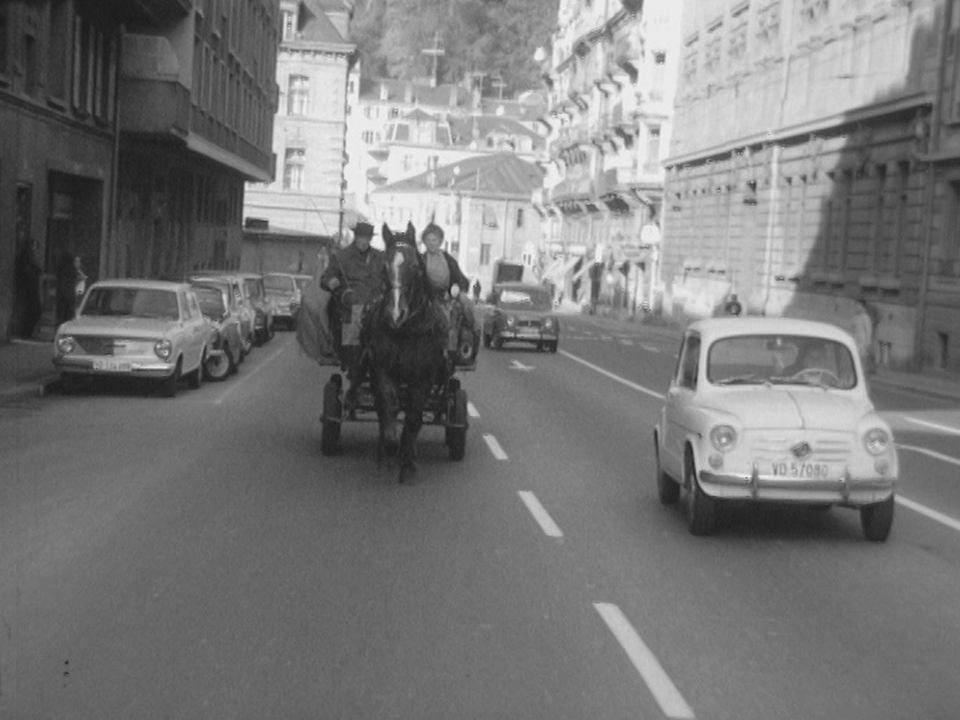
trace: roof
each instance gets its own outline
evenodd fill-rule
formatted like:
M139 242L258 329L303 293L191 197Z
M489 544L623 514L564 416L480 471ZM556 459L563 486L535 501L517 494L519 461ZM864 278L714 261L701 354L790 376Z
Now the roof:
M120 287L174 291L191 289L189 283L160 280L135 278L115 278L96 281L93 286L100 287Z
M409 119L418 122L441 122L438 118L422 110L422 109L418 107L402 117L405 119Z
M525 126L520 122L512 118L481 115L464 118L450 118L450 125L455 145L465 146L470 144L474 139L484 138L496 134L503 135L524 136L532 139L534 148L544 144L544 139L539 135Z
M435 169L376 189L376 193L433 192L456 193L464 195L480 195L502 197L519 197L529 199L533 191L542 186L543 173L537 165L521 159L512 153L499 153L475 157L442 166Z
M360 100L368 102L388 102L394 104L410 103L422 106L444 108L467 106L471 98L470 93L460 85L444 84L435 86L409 81L386 78L380 79L361 78L359 92ZM381 100L381 87L385 87L387 92L385 100ZM408 88L410 92L410 100L406 100Z
M307 42L342 45L351 44L337 29L327 16L327 12L349 12L342 0L301 0L302 11L298 14L298 21L297 38L293 43ZM290 44L288 40L286 44Z
M804 319L783 317L722 317L705 319L693 322L687 327L687 331L699 331L707 343L721 337L741 335L764 335L768 334L785 335L807 335L820 336L855 347L857 345L850 334L838 326L825 322Z

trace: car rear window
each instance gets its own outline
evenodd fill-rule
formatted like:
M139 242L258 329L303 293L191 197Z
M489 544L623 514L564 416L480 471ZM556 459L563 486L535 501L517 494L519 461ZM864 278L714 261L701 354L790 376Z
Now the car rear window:
M220 319L224 314L226 309L223 300L223 294L219 289L211 288L195 287L194 290L198 300L202 314L206 317Z
M291 277L279 275L266 275L264 278L264 285L267 291L272 291L290 293L296 292L296 284Z
M840 342L817 336L771 334L726 337L715 341L709 348L706 376L710 382L717 385L772 384L825 386L841 389L850 389L856 386L857 380L854 361L848 347Z

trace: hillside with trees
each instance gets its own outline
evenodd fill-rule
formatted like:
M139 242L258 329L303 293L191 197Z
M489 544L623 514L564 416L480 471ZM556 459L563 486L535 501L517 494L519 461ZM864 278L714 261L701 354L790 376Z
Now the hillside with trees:
M485 92L497 94L496 79L503 80L503 96L541 87L540 68L533 58L538 46L549 48L552 33L556 25L559 0L357 0L351 27L352 39L358 45L363 76L409 79L431 76L435 66L439 83L459 83L472 74L483 79ZM438 47L443 53L434 55L423 52Z

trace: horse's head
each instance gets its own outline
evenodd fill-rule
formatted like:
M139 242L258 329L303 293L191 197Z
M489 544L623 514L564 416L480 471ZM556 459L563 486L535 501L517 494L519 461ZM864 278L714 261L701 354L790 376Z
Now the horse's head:
M415 315L422 306L426 299L424 292L424 272L416 245L416 231L409 221L404 233L395 233L384 223L382 229L382 235L385 245L385 269L387 280L386 294L383 309L383 320L394 329L399 329Z

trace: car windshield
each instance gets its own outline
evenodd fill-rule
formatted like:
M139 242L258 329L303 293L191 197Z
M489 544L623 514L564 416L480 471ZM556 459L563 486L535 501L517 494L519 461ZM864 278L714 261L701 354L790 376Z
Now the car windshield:
M199 302L200 308L203 315L207 317L219 320L225 313L225 306L223 300L223 294L219 289L206 287L195 287L194 290Z
M747 335L721 338L713 343L709 349L707 365L707 379L715 385L771 384L804 385L842 389L850 389L856 386L857 380L854 362L850 352L844 344L823 337L794 335Z
M169 290L123 287L94 287L90 291L81 311L81 316L122 316L154 319L175 320L179 319L177 292Z
M264 285L267 292L278 294L287 293L291 294L295 292L296 288L296 284L292 277L280 275L266 275L264 278Z
M535 289L502 289L499 294L498 305L504 309L519 310L550 311L552 303L548 292Z

